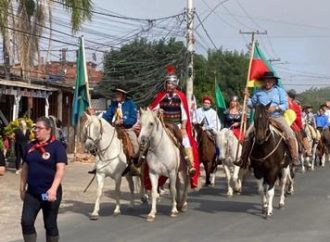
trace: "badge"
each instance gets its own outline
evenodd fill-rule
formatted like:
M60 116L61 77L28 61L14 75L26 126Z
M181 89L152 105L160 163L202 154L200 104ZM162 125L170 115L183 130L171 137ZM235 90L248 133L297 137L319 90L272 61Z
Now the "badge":
M46 152L42 154L42 158L45 160L48 160L50 157L50 153Z

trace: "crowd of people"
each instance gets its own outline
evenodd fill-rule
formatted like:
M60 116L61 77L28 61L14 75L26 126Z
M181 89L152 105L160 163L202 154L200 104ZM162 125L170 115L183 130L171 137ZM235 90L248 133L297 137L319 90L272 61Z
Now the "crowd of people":
M65 135L61 129L61 122L51 118L41 117L36 122L32 130L28 129L25 120L21 119L19 127L15 130L13 136L15 155L15 167L17 173L21 173L20 194L23 201L22 226L24 241L29 242L36 242L36 232L34 226L34 222L39 211L43 211L47 240L51 242L58 241L57 215L62 195L61 183L64 173L64 168L67 162ZM180 151L186 162L191 177L192 187L197 187L199 171L199 160L196 141L193 136L191 123L200 124L214 139L216 147L216 157L219 157L220 151L217 137L222 128L230 129L243 144L241 159L234 163L245 168L248 164L248 157L253 141L254 126L252 124L243 135L241 128L243 121L247 121L238 96L232 96L229 102L229 108L224 111L224 123L220 121L217 111L212 108L213 98L209 96L204 96L201 101L202 106L194 110L189 110L186 96L179 88L179 82L174 70L170 68L164 81L164 89L156 95L149 108L158 114L164 123L176 125L179 129L183 147ZM307 125L316 141L320 139L319 132L330 128L330 100L320 106L318 112L314 114L311 106L301 107L296 100L297 95L294 90L286 91L278 85L278 78L271 72L265 72L260 79L263 83L262 87L253 93L250 97L248 88L243 91L243 95L247 95L247 106L251 109L260 104L267 106L272 122L283 132L294 165L298 164L298 152L295 133L299 133L302 138L302 143L308 157L312 155L306 139L306 134L303 127ZM131 150L126 153L129 161L128 171L137 173L136 165L140 156L137 136L138 124L138 107L130 97L128 92L122 88L113 89L115 97L108 109L102 117L112 125L126 134L131 143ZM8 139L3 143L3 149L0 153L0 176L5 173L5 159L6 153L9 148ZM289 109L293 110L295 114L295 119L290 126L284 117L284 112ZM33 132L35 139L30 141L31 131ZM96 168L88 173L96 173ZM87 110L93 115L93 109Z

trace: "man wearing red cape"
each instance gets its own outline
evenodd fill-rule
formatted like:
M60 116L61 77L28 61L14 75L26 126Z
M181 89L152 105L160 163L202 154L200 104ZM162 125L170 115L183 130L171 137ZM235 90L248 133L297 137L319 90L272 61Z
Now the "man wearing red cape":
M196 188L198 185L198 181L200 173L199 168L199 162L197 144L192 135L192 130L189 110L186 96L183 92L177 89L178 84L178 80L175 74L175 68L172 66L167 66L167 74L165 82L165 90L158 93L154 98L152 102L149 107L152 110L158 110L162 115L165 122L177 124L181 130L182 136L182 143L184 147L185 153L185 159L189 168L189 173L191 177L191 188ZM165 182L167 178L161 177L159 182L159 186L162 186ZM145 183L147 190L150 184L148 181Z
M308 141L307 135L303 128L302 119L302 111L301 106L297 103L295 99L296 99L297 93L292 89L287 92L288 98L288 105L289 109L293 110L296 114L296 118L292 124L291 126L292 130L296 133L301 133L302 141L303 146L307 156L312 158L311 147Z

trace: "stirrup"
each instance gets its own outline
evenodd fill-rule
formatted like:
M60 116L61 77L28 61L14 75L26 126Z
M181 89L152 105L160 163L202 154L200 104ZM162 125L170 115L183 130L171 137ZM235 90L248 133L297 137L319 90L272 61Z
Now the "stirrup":
M241 159L233 161L233 164L240 167L243 165L243 161Z
M95 168L92 170L88 171L88 174L96 174L96 168Z

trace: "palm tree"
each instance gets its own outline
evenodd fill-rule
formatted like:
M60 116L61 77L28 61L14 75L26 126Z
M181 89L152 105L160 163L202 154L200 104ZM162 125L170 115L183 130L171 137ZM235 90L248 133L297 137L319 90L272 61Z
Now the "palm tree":
M21 65L22 74L24 79L29 80L31 68L36 61L40 64L40 59L39 42L45 26L48 25L50 30L49 33L49 39L52 38L52 12L54 3L62 4L64 9L71 13L71 22L72 32L76 33L79 29L84 21L91 20L93 7L92 4L92 0L0 0L0 29L3 40L4 50L8 53L10 53L10 38L17 41L13 46L13 48ZM49 50L51 47L51 39L49 41L48 48ZM46 60L47 62L48 53L46 54Z

